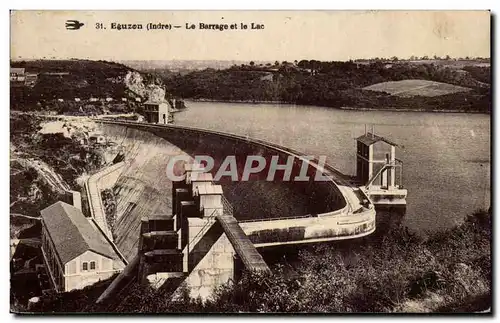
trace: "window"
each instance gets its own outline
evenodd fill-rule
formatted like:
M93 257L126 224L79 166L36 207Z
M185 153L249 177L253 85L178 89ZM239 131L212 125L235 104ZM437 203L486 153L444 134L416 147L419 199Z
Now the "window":
M96 265L95 261L91 261L90 264L90 268L91 270L95 270L96 269Z
M88 263L87 262L83 262L82 265L82 269L83 271L87 271L88 269Z

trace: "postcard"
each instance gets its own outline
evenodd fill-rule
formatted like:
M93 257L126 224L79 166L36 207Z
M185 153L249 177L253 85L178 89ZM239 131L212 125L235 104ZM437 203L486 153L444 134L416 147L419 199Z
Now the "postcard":
M82 313L219 313L316 313L339 314L376 313L491 313L492 294L491 253L492 228L491 213L491 12L483 11L51 11L12 10L10 14L10 309L15 314Z

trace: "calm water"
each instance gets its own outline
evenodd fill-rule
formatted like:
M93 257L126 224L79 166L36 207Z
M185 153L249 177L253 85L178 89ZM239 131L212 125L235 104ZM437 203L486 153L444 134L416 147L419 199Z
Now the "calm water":
M341 171L347 174L355 174L355 138L363 134L366 123L370 130L373 123L376 134L387 137L400 145L396 152L396 157L403 160L403 181L408 190L407 213L403 223L418 231L430 231L451 226L461 222L465 215L479 208L488 208L490 204L490 116L478 114L369 111L345 111L320 107L266 104L187 102L189 109L175 115L175 124L218 130L266 140L296 149L310 155L326 155L328 162Z

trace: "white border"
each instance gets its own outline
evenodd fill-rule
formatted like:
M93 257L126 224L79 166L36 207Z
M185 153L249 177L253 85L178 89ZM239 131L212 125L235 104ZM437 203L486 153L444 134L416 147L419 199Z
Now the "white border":
M491 9L494 14L499 14L500 1L496 0L452 1L424 0L412 2L396 1L379 1L375 2L367 0L333 1L329 4L325 1L310 0L306 1L285 1L255 0L244 3L240 2L215 0L209 1L189 1L185 0L173 2L169 1L122 1L110 4L97 0L86 0L81 2L71 1L51 1L19 0L2 2L1 31L3 42L1 73L5 77L1 77L4 118L1 118L1 150L7 153L9 146L8 136L9 122L9 105L8 100L9 84L7 80L9 55L9 16L8 9L112 9L131 9L135 10L156 9L235 9L239 10L250 9L264 9L268 10L285 9L335 9L340 10L359 9L457 9L455 10ZM1 280L3 294L1 315L9 321L16 319L9 312L9 280L10 274L7 263L0 270L3 276ZM2 163L1 197L2 205L7 210L8 203L9 177L8 173L9 161L6 157L1 159ZM125 317L92 317L93 320L116 322L122 321ZM318 317L287 317L283 319L292 321L317 320ZM4 212L2 220L6 222L3 227L2 235L7 235L8 221L8 212ZM74 319L90 319L87 316L58 318L50 317L45 319L69 320ZM191 317L186 319L194 322L200 319L216 321L220 318ZM9 260L9 252L6 246L2 250L2 259ZM422 317L417 319L433 320L444 319L439 317ZM384 320L386 317L366 317L370 320ZM492 129L493 138L497 139L497 129ZM498 252L495 252L495 263L494 268L498 268L497 263ZM411 319L410 317L400 317L396 319L404 321ZM498 56L493 47L495 54L492 58L496 64ZM493 197L494 201L498 200L498 193L496 190ZM496 278L494 281L495 291L499 290ZM498 232L498 220L495 220L495 232ZM174 317L158 317L162 320L170 320ZM495 82L494 93L498 93L498 84ZM495 308L498 309L498 297L495 297ZM230 316L225 318L231 320L242 319ZM498 73L498 67L495 63L494 75ZM495 139L495 150L499 150L498 143ZM4 244L7 244L8 237L3 237ZM495 118L497 120L499 112L495 112ZM495 25L499 17L495 17ZM152 316L147 319L154 319ZM453 320L456 318L447 318ZM357 320L361 318L353 318Z
M492 9L496 7L495 0L477 0L469 2L448 1L438 0L422 0L414 2L408 2L389 0L375 2L367 0L353 0L342 2L330 3L327 1L316 0L300 1L287 1L257 0L241 2L214 0L209 2L201 0L186 0L174 2L156 1L121 1L118 3L104 3L98 0L90 0L81 2L55 1L54 0L44 1L42 6L39 1L31 0L21 0L17 1L12 1L10 8L15 9L96 9L104 10L107 9L119 9L123 10L130 9L136 10L157 9L171 10L180 9L206 9L210 10L225 9L245 10L252 9L278 9L276 10L289 9L314 10L319 9L345 10L368 9L406 9L411 10L420 9L424 10L429 9L446 9L461 10L484 9Z

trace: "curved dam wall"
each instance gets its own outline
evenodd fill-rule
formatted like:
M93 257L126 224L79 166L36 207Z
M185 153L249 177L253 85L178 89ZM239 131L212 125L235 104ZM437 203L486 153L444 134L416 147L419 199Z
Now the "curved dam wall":
M239 221L278 218L301 217L308 215L312 216L337 211L346 206L346 201L336 186L330 181L315 181L316 168L308 165L307 174L310 180L304 181L283 181L284 171L277 170L273 180L267 180L270 162L273 156L278 156L278 164L286 164L289 153L257 142L236 136L189 128L171 126L167 127L136 123L119 123L116 127L128 128L153 134L158 138L162 138L179 148L183 152L191 156L204 155L211 157L216 161L211 174L215 176L221 164L227 156L236 156L237 176L241 179L247 156L255 155L264 157L266 161L266 166L262 171L250 175L249 181L232 181L229 176L222 177L219 183L223 188L225 196L233 206L234 215ZM304 172L302 160L295 158L291 174L292 179ZM164 159L164 166L165 170L168 160Z
M114 148L115 154L121 153L125 156L125 164L121 173L112 189L116 199L116 218L108 224L112 232L115 244L120 251L129 262L137 255L140 231L141 218L152 216L170 218L172 214L171 198L172 190L172 183L167 177L165 170L165 163L170 158L184 153L178 148L165 140L145 131L109 124L99 124L98 128L108 139L116 144Z

